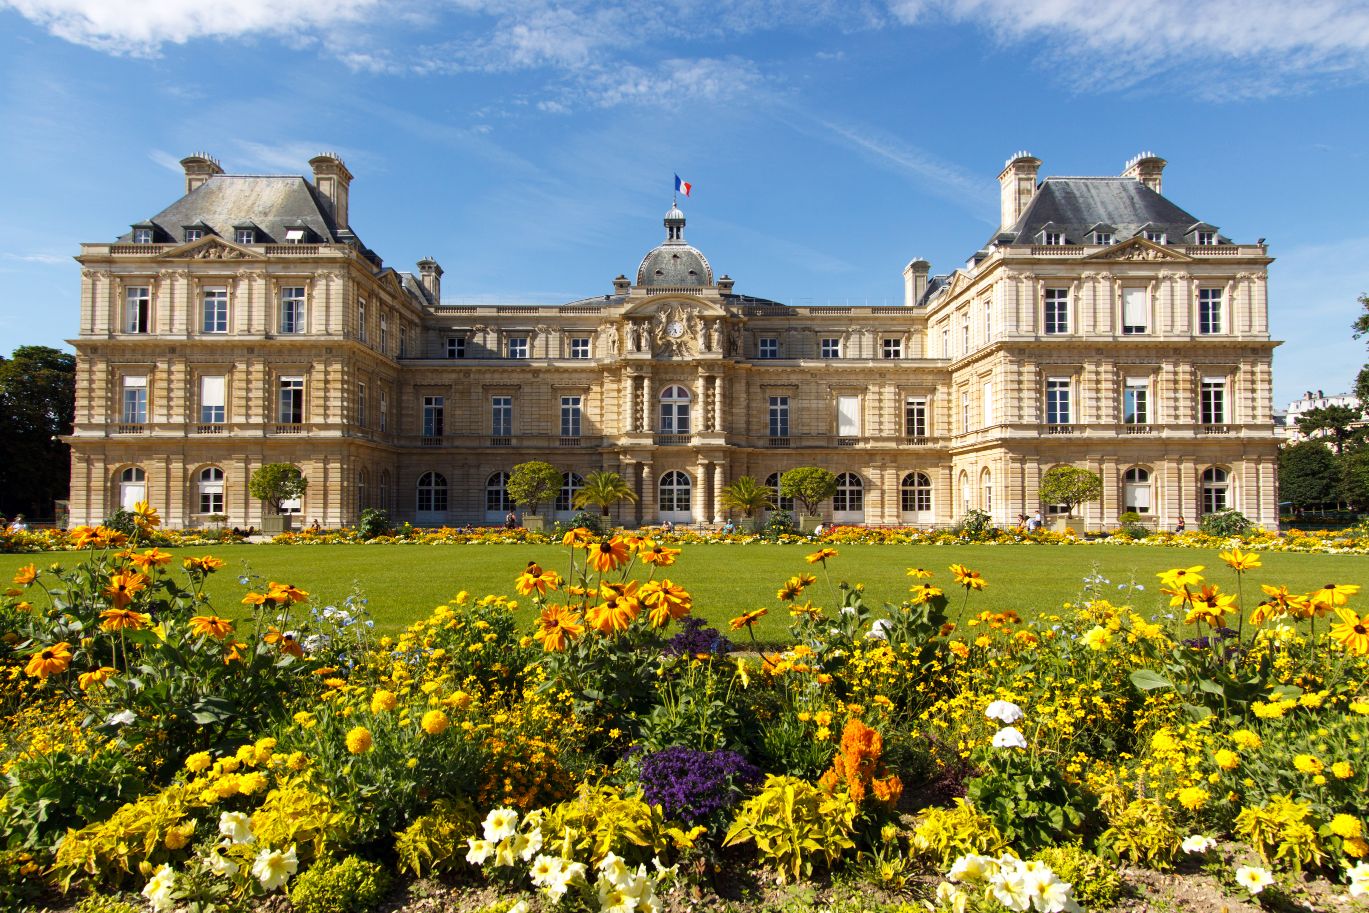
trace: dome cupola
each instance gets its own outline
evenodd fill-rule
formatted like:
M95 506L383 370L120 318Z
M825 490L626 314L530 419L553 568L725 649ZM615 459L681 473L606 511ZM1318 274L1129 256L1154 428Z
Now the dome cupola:
M712 269L703 253L684 241L685 216L676 204L664 216L663 224L666 230L666 237L663 243L647 253L641 262L637 274L637 285L644 287L705 287L714 285Z

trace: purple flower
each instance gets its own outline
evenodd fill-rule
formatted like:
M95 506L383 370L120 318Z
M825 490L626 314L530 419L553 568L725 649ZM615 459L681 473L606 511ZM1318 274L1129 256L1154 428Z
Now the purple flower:
M715 629L707 626L703 619L695 616L688 616L682 620L682 630L669 640L665 646L665 654L673 656L693 656L699 654L710 654L719 655L731 652L735 648L728 638Z
M646 800L651 804L660 806L667 816L692 824L708 821L733 807L740 799L746 790L761 780L761 772L738 753L724 750L712 752L679 747L672 747L645 756L641 761L639 779Z

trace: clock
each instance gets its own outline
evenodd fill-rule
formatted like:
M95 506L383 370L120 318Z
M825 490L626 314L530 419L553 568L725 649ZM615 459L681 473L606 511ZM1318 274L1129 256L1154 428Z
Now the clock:
M668 336L673 339L677 339L684 335L685 329L683 324L679 320L674 320L667 324L665 331Z

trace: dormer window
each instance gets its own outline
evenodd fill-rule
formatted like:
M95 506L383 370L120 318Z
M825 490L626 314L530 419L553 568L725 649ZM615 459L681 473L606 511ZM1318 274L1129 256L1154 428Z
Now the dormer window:
M1217 243L1217 233L1214 231L1198 231L1196 234L1196 244L1199 246L1215 246Z
M132 238L134 244L153 244L153 229L149 228L134 228Z
M248 228L237 228L235 231L235 242L244 245L250 245L255 243L256 239L256 233L254 229Z
M286 243L302 243L305 239L305 230L301 228L291 228L286 231L285 238Z
M1165 232L1156 230L1146 230L1144 233L1145 240L1162 245L1167 243Z
M184 242L191 242L201 240L203 236L203 230L198 228L188 228L184 230Z
M1114 237L1111 232L1097 231L1094 234L1094 243L1098 245L1109 246L1114 243Z
M1065 236L1063 232L1057 231L1045 231L1042 236L1044 245L1049 246L1063 246L1065 243Z

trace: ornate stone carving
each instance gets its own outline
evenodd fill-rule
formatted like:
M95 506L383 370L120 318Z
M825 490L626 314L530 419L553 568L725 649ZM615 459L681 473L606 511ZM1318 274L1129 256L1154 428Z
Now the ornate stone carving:
M695 307L686 303L668 302L658 309L652 321L650 331L655 353L671 357L681 357L696 353L704 339L704 327ZM647 325L643 323L643 331L647 330Z
M232 247L216 243L209 243L190 252L189 258L205 260L236 260L253 259L249 254Z

